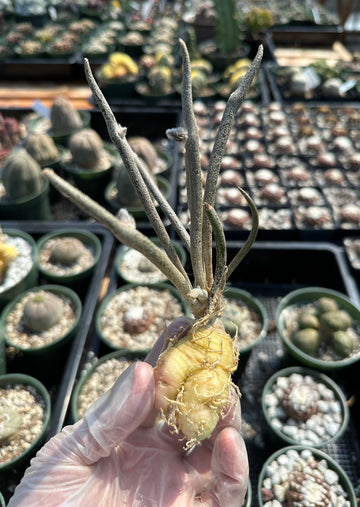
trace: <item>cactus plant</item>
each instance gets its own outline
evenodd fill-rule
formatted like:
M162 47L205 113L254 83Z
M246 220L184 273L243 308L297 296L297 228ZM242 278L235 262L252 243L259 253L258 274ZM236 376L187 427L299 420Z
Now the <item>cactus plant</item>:
M85 250L84 244L78 238L69 236L60 238L54 243L51 249L50 260L53 263L59 264L65 266L70 266L77 262L79 258Z
M79 113L70 100L61 96L59 96L54 99L50 112L50 118L52 133L55 135L61 134L65 132L73 132L80 129L83 124L81 117Z
M119 52L114 52L109 55L108 61L103 64L100 69L99 75L100 79L112 80L121 81L125 81L131 79L138 76L139 72L138 66L134 60L129 56L125 53Z
M109 153L104 150L104 144L98 133L94 130L89 128L90 129L83 129L71 135L68 142L68 147L71 154L71 159L70 163L81 168L88 170L99 170L104 168L105 166L109 166Z
M151 172L154 173L155 168L158 161L158 154L155 148L151 142L146 138L142 136L134 136L129 138L128 142L131 147L136 154L143 160Z
M172 90L172 74L170 66L155 64L148 72L148 81L149 87L151 91L156 94L169 94Z
M235 52L239 46L240 42L240 21L237 13L236 0L214 0L214 8L216 12L216 40L218 49L223 53L227 54L231 54Z
M3 282L6 270L10 262L15 259L18 255L18 250L15 245L7 244L3 237L0 228L0 286Z
M59 321L63 313L63 307L61 299L54 294L48 291L41 291L31 294L24 305L22 321L25 328L32 332L36 333L48 330Z
M318 350L321 342L321 336L318 330L311 328L306 328L298 331L294 333L293 340L294 344L301 350L312 356L314 356Z
M28 153L43 167L48 165L59 159L60 153L54 141L50 135L46 133L30 133L25 141L25 148Z
M24 198L41 193L44 183L41 168L37 161L23 148L15 148L10 154L5 161L2 170L2 181L6 191L10 198L15 200Z
M17 434L21 427L23 423L23 419L19 411L16 407L5 401L4 403L0 403L0 445L6 444L8 442Z

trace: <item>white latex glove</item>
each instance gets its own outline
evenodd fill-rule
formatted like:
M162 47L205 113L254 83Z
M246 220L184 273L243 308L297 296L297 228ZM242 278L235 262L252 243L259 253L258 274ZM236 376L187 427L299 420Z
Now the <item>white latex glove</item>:
M229 412L219 423L212 436L187 455L183 448L184 442L170 432L167 425L156 422L156 412L154 406L154 382L152 366L146 362L136 362L121 375L113 387L91 406L84 417L74 425L66 427L49 441L36 455L7 507L71 506L76 507L165 507L206 505L210 506L241 507L246 492L248 477L248 463L245 445L239 432L241 421L239 402L234 403ZM170 326L169 332L173 334L191 322L188 318L180 318ZM148 361L153 364L163 343L163 336L148 357Z

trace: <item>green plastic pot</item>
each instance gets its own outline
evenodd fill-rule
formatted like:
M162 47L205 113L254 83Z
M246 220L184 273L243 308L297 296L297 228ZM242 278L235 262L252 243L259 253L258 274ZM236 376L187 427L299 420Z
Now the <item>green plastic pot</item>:
M5 228L2 232L12 237L19 237L25 240L31 247L32 255L31 253L32 265L30 269L21 280L19 280L16 284L1 292L0 293L0 310L11 301L19 294L36 284L38 280L38 263L37 258L38 252L36 242L31 235L19 229Z
M360 352L339 360L329 361L314 357L301 350L288 338L284 332L284 310L287 308L313 302L324 296L333 298L338 304L340 309L346 310L354 320L360 323L360 311L347 296L335 290L319 287L310 287L306 288L300 289L291 292L281 300L276 310L276 317L277 328L284 345L291 355L301 363L312 368L327 371L340 370L353 364L360 360Z
M94 374L99 366L112 359L124 360L129 361L143 360L146 355L128 351L126 352L121 350L117 350L103 356L94 363L80 378L76 385L72 395L71 402L71 413L72 421L74 422L78 421L80 417L78 409L79 405L79 397L82 391L84 386L88 381L90 377Z
M27 197L11 202L0 202L0 215L2 219L11 220L51 220L51 215L49 193L50 192L49 181L43 174L43 181L42 190L37 194L33 194Z
M124 281L128 283L142 283L142 280L135 276L133 278L124 274L122 267L124 257L128 252L134 250L131 248L126 246L122 246L119 250L115 260L115 268L118 276ZM172 243L179 257L181 263L184 267L188 256L187 255L185 250L180 242L176 240L172 240ZM156 245L160 247L160 240L156 237L150 238ZM167 280L164 278L155 282L143 282L149 285L153 283L158 283Z
M118 156L117 151L113 145L109 143L104 143L104 148L111 156L112 160L109 159L109 165L105 169L97 171L85 169L67 164L64 160L64 156L65 152L63 152L63 156L61 166L67 178L71 178L79 189L93 199L97 201L102 201L104 198L104 190L111 180L115 162Z
M142 348L132 349L128 347L119 347L110 340L103 334L101 326L101 319L103 313L110 302L118 293L141 286L149 287L150 289L159 290L169 290L179 301L182 307L184 314L190 316L190 312L186 304L179 291L169 283L166 282L149 285L150 284L140 284L132 283L126 284L106 296L98 308L95 319L95 329L102 342L111 350L120 350L124 352L134 352L138 354L146 355L150 352L151 348Z
M143 207L131 206L123 206L115 199L112 196L116 190L116 182L112 181L106 186L105 193L105 200L108 205L110 209L113 213L117 213L120 208L125 207L132 216L136 219L143 220L147 220L145 211ZM155 176L158 186L160 190L163 194L165 198L168 198L171 192L171 187L169 182L164 178L160 176ZM159 207L157 205L157 210Z
M39 271L49 282L66 286L71 288L78 292L82 288L83 284L82 282L86 282L94 270L100 258L102 249L100 238L90 231L72 228L64 228L56 231L48 233L40 237L37 241L38 252L39 254L49 240L60 237L73 237L79 239L86 247L90 247L93 251L94 257L92 265L85 269L75 274L65 275L54 274L43 266L41 264L39 259L38 268L39 266Z
M256 339L252 343L242 347L239 339L236 344L239 348L239 362L237 370L234 373L234 377L237 377L243 373L251 353L255 347L256 347L260 344L267 334L268 328L268 315L266 309L260 300L259 300L247 291L235 287L229 286L224 290L224 297L240 301L249 306L259 317L261 325L260 331Z
M1 332L4 336L7 345L13 347L22 354L25 358L37 360L41 361L45 359L48 360L56 355L74 336L78 328L82 312L82 304L78 295L71 289L64 286L52 284L34 287L20 294L9 303L5 307L2 312L0 320L0 328ZM10 314L21 299L29 293L42 291L41 290L49 291L58 296L64 296L70 299L74 308L75 318L74 322L70 329L56 340L43 346L27 348L12 342L6 332L6 322Z
M268 458L263 465L259 475L257 492L259 507L263 507L265 504L262 499L262 488L263 482L266 476L266 469L271 463L282 455L288 452L296 451L300 453L303 451L310 451L317 461L325 460L327 463L329 468L338 474L339 482L344 490L348 494L347 499L350 503L351 507L356 507L357 503L355 491L349 477L339 464L327 454L319 449L306 446L296 445L281 448L268 457Z
M51 414L51 405L50 396L45 386L35 378L28 375L17 373L13 373L0 376L0 387L11 385L20 385L30 386L36 389L43 399L45 403L43 426L41 433L39 435L25 451L10 461L0 465L0 473L9 471L14 468L19 466L30 460L30 459L40 447L44 444L49 426Z
M293 373L305 376L310 376L318 382L323 384L335 394L335 398L341 404L342 423L337 433L330 438L323 440L317 444L312 444L312 447L321 448L339 439L343 434L348 426L350 414L347 401L341 389L333 380L323 373L316 370L300 366L297 367L293 366L281 370L277 372L269 378L264 387L261 400L262 406L262 410L270 431L270 435L273 441L282 445L303 445L303 442L299 442L285 434L274 422L273 418L270 415L265 400L267 396L271 393L276 382L279 377L288 377Z

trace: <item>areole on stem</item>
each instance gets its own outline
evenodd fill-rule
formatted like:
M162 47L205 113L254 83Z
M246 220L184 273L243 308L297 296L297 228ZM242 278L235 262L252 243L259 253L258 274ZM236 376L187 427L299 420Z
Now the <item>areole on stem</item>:
M161 247L156 245L133 225L119 219L49 169L43 171L56 188L83 210L110 230L119 241L139 251L158 267L182 294L195 318L194 325L185 337L163 351L154 370L156 386L156 404L174 431L182 431L187 442L187 447L197 444L210 435L220 417L224 414L229 398L232 372L237 368L237 354L233 342L221 326L222 294L229 277L247 253L255 239L258 227L258 217L255 205L245 191L239 188L251 208L253 223L249 237L235 257L227 264L226 242L221 222L215 210L216 188L221 163L236 114L245 98L262 60L263 49L260 45L256 57L240 85L229 97L212 149L204 189L202 184L199 148L199 134L193 107L191 80L191 63L185 43L180 39L180 49L183 62L182 113L184 126L167 130L168 137L181 143L183 147L190 219L190 227L188 232L149 175L141 161L131 148L126 138L126 129L118 123L94 78L88 60L85 58L85 74L96 102L104 117L110 138L118 150L151 224L160 241ZM167 231L159 215L154 202L158 203L185 247L189 251L194 281L192 282L181 263ZM216 258L214 271L212 259L213 237L216 245Z

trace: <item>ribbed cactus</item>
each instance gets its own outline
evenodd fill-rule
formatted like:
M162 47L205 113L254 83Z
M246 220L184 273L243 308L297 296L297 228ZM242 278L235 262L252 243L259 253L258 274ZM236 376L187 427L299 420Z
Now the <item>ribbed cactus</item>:
M222 52L228 54L235 52L239 45L240 41L240 26L236 6L236 0L213 0L215 9L217 14L216 17L216 38L218 49Z
M116 180L115 178L117 193L117 200L124 206L138 207L141 206L141 202L136 193L134 186L133 186L126 170L123 166L117 167L116 176Z
M64 133L73 132L80 129L82 126L82 121L81 117L79 113L70 100L61 96L59 96L54 99L50 112L50 118L52 129L53 134L55 135Z
M158 161L158 154L152 143L146 138L142 136L129 137L128 141L130 145L133 150L145 163L149 170L153 173L155 168Z
M91 170L98 168L105 155L102 139L96 131L92 129L83 129L71 135L68 142L68 147L71 153L72 161L73 164L82 168Z
M65 266L70 266L76 263L85 250L84 245L78 238L69 236L60 238L54 243L51 249L50 261L54 263L59 264Z
M43 178L41 168L37 161L23 148L17 148L6 159L1 172L3 184L8 195L15 200L38 194L43 189Z
M169 93L171 91L172 83L172 75L170 67L163 65L156 65L149 69L148 75L149 87L154 93L163 94Z
M22 321L25 328L34 333L46 331L56 324L60 319L63 313L63 307L62 300L57 296L51 292L43 290L31 294L24 305Z
M25 143L25 148L28 153L42 166L55 161L59 159L60 153L56 146L54 141L51 136L46 133L34 133L27 136Z

